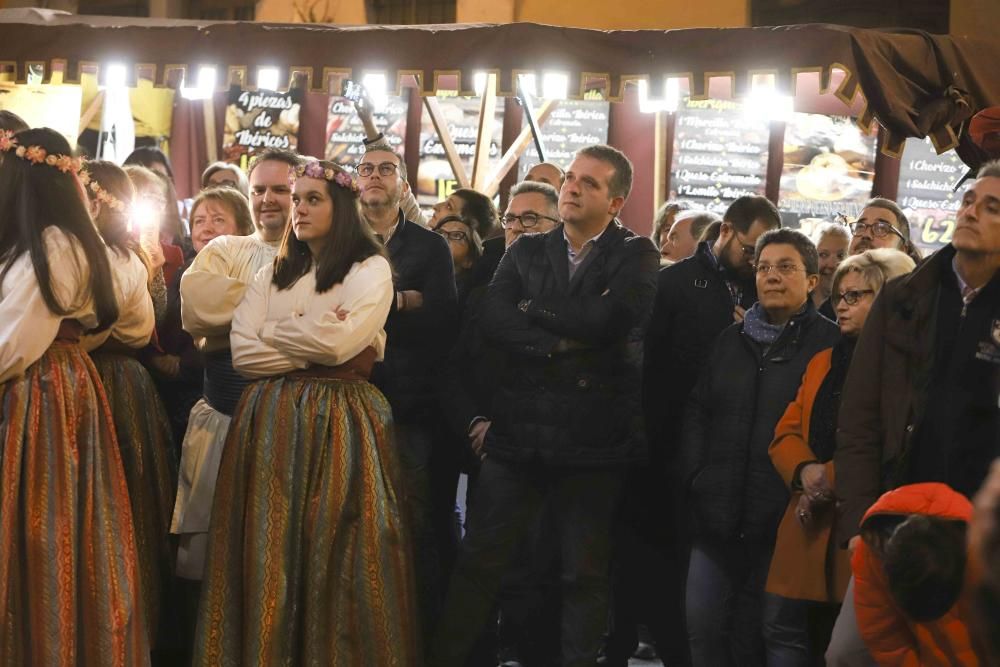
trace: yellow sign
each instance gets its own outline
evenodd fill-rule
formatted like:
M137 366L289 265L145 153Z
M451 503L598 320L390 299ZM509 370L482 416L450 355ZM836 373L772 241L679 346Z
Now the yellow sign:
M10 111L18 115L31 127L48 127L57 131L67 139L71 146L75 146L78 134L79 112L81 101L81 87L76 85L20 85L12 83L0 83L0 109Z
M129 100L135 124L135 137L168 137L171 133L173 105L175 92L169 88L155 88L150 80L138 79L136 88L129 88ZM84 73L81 77L82 99L78 107L81 115L87 110L99 92L98 81L93 74ZM98 110L86 128L99 131L102 116Z

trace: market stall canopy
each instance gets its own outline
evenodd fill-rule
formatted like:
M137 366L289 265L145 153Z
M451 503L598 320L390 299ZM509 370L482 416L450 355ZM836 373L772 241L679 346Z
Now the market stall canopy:
M26 81L29 69L43 67L46 82L60 69L66 82L78 82L82 72L115 63L127 63L133 86L138 73L161 86L175 86L188 73L209 65L217 68L220 89L234 84L253 89L261 67L279 67L283 87L295 75L303 76L312 90L328 90L332 80L377 70L398 89L402 76L416 75L425 95L434 94L444 76L457 76L461 93L472 94L476 72L495 72L499 95L513 94L517 74L558 72L568 80L568 97L579 98L601 80L607 99L620 102L627 82L647 79L650 97L664 96L668 78L685 79L692 98L707 96L711 78L730 77L733 96L744 96L758 76L768 75L777 90L793 93L798 72L817 72L825 90L838 69L844 73L835 93L849 106L860 93L865 101L859 122L866 127L877 121L885 128L883 151L898 155L906 138L931 136L939 153L957 145L964 121L980 109L1000 104L1000 44L910 30L872 30L820 24L764 28L604 31L521 23L502 25L350 26L191 21L79 16L41 10L0 10L0 64L15 68L17 81Z

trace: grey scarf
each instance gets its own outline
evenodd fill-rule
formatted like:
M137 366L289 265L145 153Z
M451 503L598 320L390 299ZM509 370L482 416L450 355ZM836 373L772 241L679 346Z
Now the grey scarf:
M766 313L758 301L745 313L743 325L744 325L744 332L753 340L759 344L767 347L774 343L784 328L784 325L777 325L769 323L766 318Z

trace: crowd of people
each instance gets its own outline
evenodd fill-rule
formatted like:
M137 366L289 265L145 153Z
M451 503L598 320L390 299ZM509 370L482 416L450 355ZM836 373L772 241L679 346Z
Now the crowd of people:
M1000 659L994 627L1000 615L1000 301L1000 163L987 163L964 192L951 244L922 259L896 202L872 198L856 220L820 224L811 236L782 226L777 208L763 196L741 196L721 216L678 201L663 206L647 239L619 217L633 185L632 163L613 146L580 149L566 169L541 162L510 190L502 213L484 193L461 188L424 214L409 187L405 163L381 137L363 103L358 111L369 134L361 158L350 167L274 148L256 153L247 167L212 163L190 208L178 208L169 159L157 149L141 148L124 165L79 159L61 134L0 115L0 559L0 665L180 665L621 666L639 649L672 666L988 665Z

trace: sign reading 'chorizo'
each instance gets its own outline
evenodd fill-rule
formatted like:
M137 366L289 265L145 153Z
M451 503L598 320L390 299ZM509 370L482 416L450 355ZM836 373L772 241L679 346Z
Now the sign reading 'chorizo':
M745 114L741 103L730 100L709 99L700 101L684 100L677 112L674 150L671 179L671 198L689 201L716 212L724 212L732 201L744 195L764 195L768 160L769 128L767 122L750 119Z
M364 154L366 134L363 124L356 112L353 102L341 96L332 96L329 103L327 120L325 158L343 166L354 166ZM408 98L404 96L389 96L386 105L373 113L373 120L377 128L385 137L390 146L400 155L404 155Z
M907 139L901 161L897 201L909 219L911 226L911 236L915 244L928 253L950 243L961 201L961 194L953 192L955 186L968 169L953 150L938 156L928 139Z

